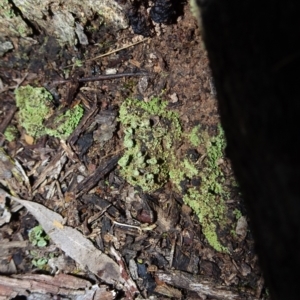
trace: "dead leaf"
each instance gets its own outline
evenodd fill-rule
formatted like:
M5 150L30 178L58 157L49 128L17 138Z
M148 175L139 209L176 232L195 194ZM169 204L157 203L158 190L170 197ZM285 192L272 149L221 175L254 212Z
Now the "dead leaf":
M44 230L50 237L55 244L69 256L82 266L82 268L86 268L93 273L100 277L104 281L110 284L123 283L124 281L120 273L119 266L116 262L96 248L94 246L90 240L83 236L80 232L73 228L67 226L63 226L64 221L62 216L37 203L20 199L9 195L4 191L0 189L0 195L8 197L26 207L29 212L35 217Z
M24 138L26 143L29 145L33 145L34 143L34 138L32 136L25 134L24 133Z

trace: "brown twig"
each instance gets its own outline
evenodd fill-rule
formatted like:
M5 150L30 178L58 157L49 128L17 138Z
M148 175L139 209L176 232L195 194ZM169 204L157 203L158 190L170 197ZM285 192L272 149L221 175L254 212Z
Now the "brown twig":
M120 51L131 47L141 43L145 42L149 40L149 38L145 38L145 39L138 41L129 45L124 46L122 47L108 52L100 55L83 61L83 62L87 62L96 60L103 57L108 56L112 54L116 53ZM68 68L74 66L74 64L72 64L67 66L64 68Z
M19 87L23 82L26 78L28 74L27 72L21 79L12 79L17 82L17 84L13 86L7 86L2 89L0 89L0 94L7 91L11 89L15 89L19 88Z
M145 39L138 41L129 45L127 45L123 47L113 50L109 52L95 57L87 60L85 61L90 61L107 56L120 51L131 47L141 43L145 42L149 40L149 38L145 38Z
M3 121L0 125L0 132L3 133L4 133L5 130L11 121L17 109L14 105L7 113L7 115L6 115L4 120Z
M8 113L0 126L0 147L2 146L5 140L5 138L4 134L5 130L11 121L17 109L16 107L12 107Z
M75 82L92 82L97 81L114 79L126 77L137 76L141 76L150 75L147 73L122 73L118 74L100 75L96 77L89 77L74 79L67 79L57 80L52 83L55 84L61 84L70 82L74 81Z

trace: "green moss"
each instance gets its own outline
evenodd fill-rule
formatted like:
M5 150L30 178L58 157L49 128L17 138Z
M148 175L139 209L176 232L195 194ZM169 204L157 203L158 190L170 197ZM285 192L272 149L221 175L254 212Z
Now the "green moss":
M124 129L124 141L125 153L119 161L121 175L132 185L141 187L146 192L151 192L161 187L170 180L177 189L182 193L182 184L195 178L201 179L200 186L188 188L183 196L184 202L194 209L202 226L202 230L211 246L218 251L227 252L227 248L222 245L218 239L217 230L226 227L227 208L225 202L227 195L223 187L224 177L219 166L219 161L222 156L225 145L224 133L220 127L217 137L209 137L208 133L197 126L188 134L183 133L179 121L178 115L167 108L167 103L157 98L153 98L149 103L131 99L125 100L121 106L119 118ZM206 150L206 159L201 165L197 165L187 158L177 157L178 146L183 143L189 143L194 146L202 144Z
M4 133L4 135L7 141L10 142L15 140L18 134L18 131L16 127L12 125L9 125L6 129Z
M46 134L63 139L66 139L73 131L78 124L83 114L83 107L77 106L54 118L53 124L54 128L52 128L45 126L44 121L54 114L54 109L52 95L44 88L35 88L29 85L19 88L15 90L16 104L19 109L19 119L20 123L25 129L28 134L36 138L40 137Z

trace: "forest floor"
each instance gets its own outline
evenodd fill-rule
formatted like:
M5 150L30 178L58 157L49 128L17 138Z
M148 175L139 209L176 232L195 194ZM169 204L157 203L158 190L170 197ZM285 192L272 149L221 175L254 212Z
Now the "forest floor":
M183 14L174 25L157 25L149 39L135 34L131 29L115 32L103 26L90 39L90 45L72 49L62 48L52 38L36 37L36 42L8 53L0 60L0 147L0 210L0 299L184 299L269 299L259 267L245 209L228 160L224 155L225 142L219 119L216 95L207 57L198 26L187 5ZM21 107L22 87L43 87L51 93L53 101L41 128L26 131L22 122L28 119ZM56 118L77 107L84 108L84 114L75 130L69 137L53 133L64 120ZM94 78L102 74L107 74L96 81L78 82L78 78ZM44 91L28 88L32 103L36 90L48 99ZM41 107L35 103L33 118L40 113Z

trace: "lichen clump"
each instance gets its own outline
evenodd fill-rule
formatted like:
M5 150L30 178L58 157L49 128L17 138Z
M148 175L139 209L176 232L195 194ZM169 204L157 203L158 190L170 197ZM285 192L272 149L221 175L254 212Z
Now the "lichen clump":
M124 128L124 146L126 150L123 156L119 161L119 165L122 167L121 172L128 182L135 186L140 186L144 191L149 192L156 190L164 185L169 180L169 166L173 158L172 149L174 142L180 138L181 134L181 129L177 115L173 112L166 109L167 102L161 102L159 98L154 98L148 103L132 99L128 99L121 104L119 118Z
M6 129L4 133L4 135L7 141L10 142L14 141L16 138L18 134L18 132L17 128L13 125L9 125Z
M65 139L71 135L71 134L79 123L82 117L84 112L83 108L79 105L78 105L73 108L60 115L56 116L54 119L55 129L47 128L46 129L46 133L51 136L57 137L63 139Z
M141 187L144 192L152 192L163 186L169 179L179 192L183 193L183 201L194 209L202 226L202 230L211 246L218 251L227 252L227 248L222 245L218 239L217 230L226 226L227 207L224 200L227 196L223 187L224 177L219 165L219 161L223 154L225 143L223 131L219 127L219 134L214 137L209 137L208 133L197 126L189 133L182 132L178 115L174 112L167 109L167 103L157 98L153 98L149 103L131 99L127 99L121 106L119 119L124 129L124 141L125 153L119 161L121 175L132 185ZM191 147L195 147L201 142L206 150L204 162L193 162L187 157L178 157L177 152L178 146L183 143L188 143ZM190 184L193 179L200 184L195 186ZM185 182L191 182L185 186Z
M201 138L199 134L200 129L200 125L194 127L189 135L189 139L191 144L195 147L199 146L201 142Z
M226 145L223 130L219 127L219 132L217 136L206 141L206 158L204 162L204 166L199 173L201 179L201 183L199 187L194 187L189 189L183 198L184 202L190 206L196 213L202 226L202 230L207 239L212 247L221 252L228 252L228 249L221 244L217 235L217 226L222 229L226 226L226 222L227 208L224 200L229 196L223 187L224 181L224 176L220 168L219 163L220 158L222 158L224 149Z
M15 90L16 104L19 109L19 119L20 123L25 129L28 135L37 138L47 134L58 138L65 139L71 134L78 124L83 114L83 108L78 105L62 114L55 117L52 122L53 128L45 125L45 121L54 114L53 96L44 88L35 88L29 85L19 88Z

